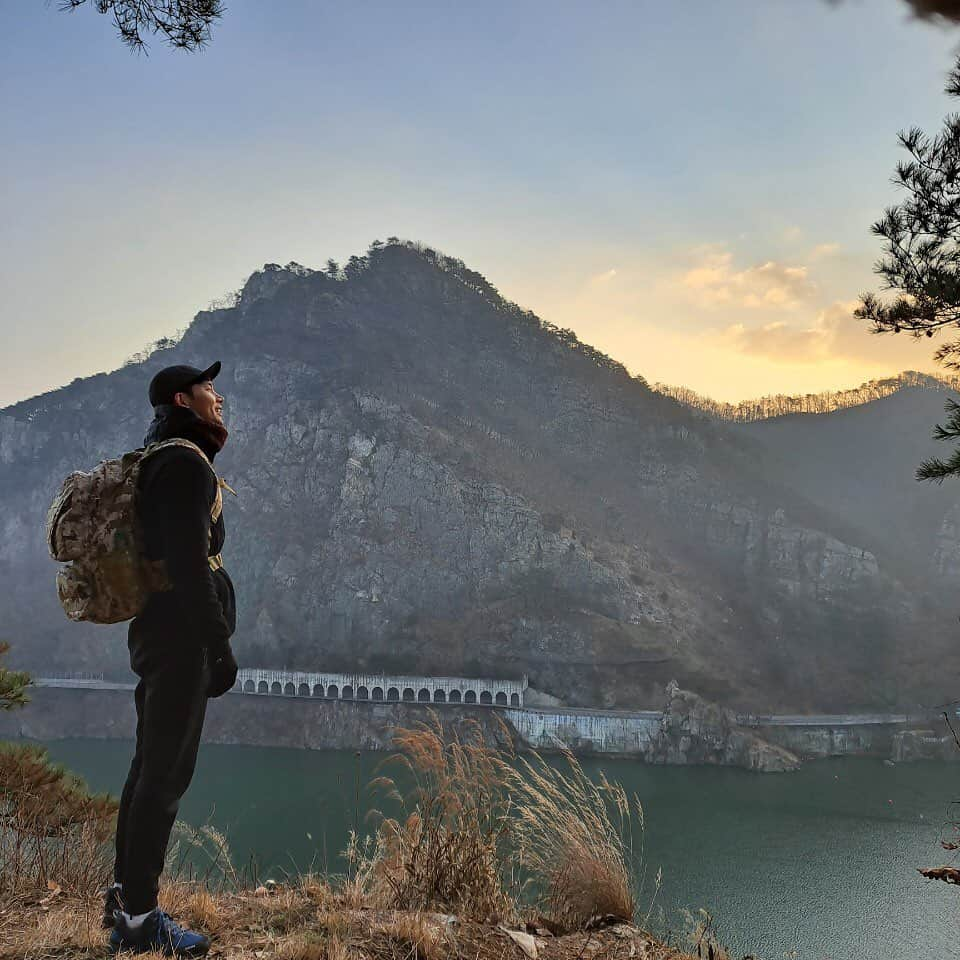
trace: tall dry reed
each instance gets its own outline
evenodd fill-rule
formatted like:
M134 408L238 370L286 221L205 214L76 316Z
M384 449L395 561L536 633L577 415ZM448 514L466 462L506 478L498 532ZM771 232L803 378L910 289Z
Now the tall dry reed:
M402 814L380 820L375 852L364 868L368 892L379 904L402 910L442 910L480 919L505 919L515 914L515 904L506 887L507 850L513 821L506 781L509 771L498 751L487 746L481 725L471 721L462 725L462 733L446 735L436 714L431 713L431 720L394 732L394 742L399 752L387 762L399 765L402 787L394 776L379 776L370 786L386 790L388 798L400 804Z
M394 732L402 777L381 777L371 785L385 788L404 811L402 816L383 819L376 836L363 847L353 835L349 849L357 891L395 909L443 910L483 919L518 916L525 902L557 930L575 930L609 918L632 922L636 908L634 825L638 827L642 845L643 813L639 800L601 774L598 782L592 781L569 753L562 771L534 753L526 760L489 744L480 725L472 722L462 735L446 733L435 714L429 722Z
M602 772L597 783L590 779L572 753L565 753L566 770L561 770L534 753L531 759L521 758L511 770L506 784L513 798L516 821L514 838L533 898L545 918L560 930L575 930L609 918L631 922L635 915L637 898L633 876L634 857L634 822L643 830L643 809L637 797L629 798L621 784L609 781Z
M200 884L206 889L213 892L238 891L256 880L256 864L252 862L244 868L237 867L228 839L225 834L209 822L198 827L177 820L172 831L173 842L167 854L165 875L169 880L183 883Z

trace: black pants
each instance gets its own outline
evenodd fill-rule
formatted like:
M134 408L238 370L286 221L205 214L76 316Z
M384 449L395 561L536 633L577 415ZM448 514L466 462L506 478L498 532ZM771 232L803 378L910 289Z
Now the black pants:
M144 670L135 692L137 719L135 755L122 793L117 822L115 880L123 885L122 897L125 911L132 914L146 913L156 907L159 879L162 872L171 830L176 818L180 800L190 784L194 771L206 709L209 674L206 651L199 650L182 654Z

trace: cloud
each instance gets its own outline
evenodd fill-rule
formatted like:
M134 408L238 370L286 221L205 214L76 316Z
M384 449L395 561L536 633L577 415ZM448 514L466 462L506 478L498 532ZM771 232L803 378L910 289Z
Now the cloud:
M739 352L781 362L800 363L818 363L827 357L830 338L827 332L817 326L800 330L781 321L777 321L758 327L748 327L742 323L732 325L722 332L724 340Z
M779 321L752 327L742 323L733 324L720 333L721 342L738 352L783 364L815 364L837 360L891 364L901 368L927 366L930 358L929 344L925 339L919 342L906 336L871 335L867 324L852 317L858 301L836 301L817 313L812 324L802 327Z
M703 255L700 263L682 274L681 284L701 306L738 306L752 308L792 309L808 299L815 293L816 287L809 278L807 266L792 266L771 260L739 271L734 268L732 253L725 251L713 251Z
M821 243L814 247L809 254L809 259L813 260L817 260L829 257L839 252L841 248L839 244L835 243Z
M589 285L594 287L599 286L606 285L616 277L617 271L614 267L595 275L591 276L588 281Z

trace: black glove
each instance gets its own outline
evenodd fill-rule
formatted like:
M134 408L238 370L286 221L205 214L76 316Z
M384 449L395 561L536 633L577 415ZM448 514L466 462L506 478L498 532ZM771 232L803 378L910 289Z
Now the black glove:
M211 650L210 677L207 688L207 695L211 698L217 698L228 692L235 684L238 672L238 665L228 644L227 646L214 654Z

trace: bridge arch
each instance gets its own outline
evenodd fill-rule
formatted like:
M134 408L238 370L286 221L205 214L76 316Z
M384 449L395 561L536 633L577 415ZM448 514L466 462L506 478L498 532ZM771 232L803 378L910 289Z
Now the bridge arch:
M239 671L233 690L240 693L307 698L365 701L418 702L422 704L473 704L522 707L527 682L526 677L519 681L445 676L388 675L377 673L319 673L270 669L250 668Z

